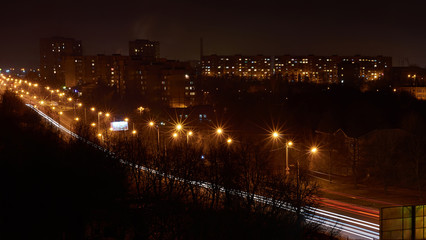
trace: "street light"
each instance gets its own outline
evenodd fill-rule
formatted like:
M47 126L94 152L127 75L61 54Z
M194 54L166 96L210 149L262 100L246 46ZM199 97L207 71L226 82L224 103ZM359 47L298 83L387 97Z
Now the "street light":
M288 161L288 152L289 146L290 148L293 144L293 142L291 141L287 141L286 144L286 169L285 169L287 177L289 174L289 170L290 172Z
M288 176L289 176L290 171L288 161L288 150L291 146L292 148L293 142L291 141L286 141L285 146L286 151L285 164L285 175ZM272 136L274 139L278 139L280 136L280 134L276 131L275 130L272 134Z
M220 135L223 133L223 129L219 127L220 128L217 128L216 132L219 136Z
M181 124L177 124L176 126L176 130L180 131L181 129L182 131L182 127L183 128Z
M296 207L297 220L296 220L298 224L300 224L299 222L301 219L301 209L302 207L300 203L301 199L300 188L300 178L299 167L300 163L299 162L299 158L297 158L297 177L296 182L297 180L296 187L296 195L297 201L296 199L297 209ZM315 154L319 151L318 150L317 147L311 147L308 153Z
M272 133L272 135L274 138L278 138L279 137L279 133L275 131Z
M147 124L151 127L154 127L155 126L157 130L157 148L159 152L160 146L160 136L159 129L159 125L156 125L154 121L151 121Z
M145 109L145 108L141 106L138 108L136 109L139 111L140 115Z
M100 115L102 115L102 112L98 112L97 115L97 121L98 119L97 123L98 127L98 133L100 129Z
M299 175L299 157L297 160L297 184L299 188L299 180L300 182ZM311 147L309 151L309 153L314 154L318 153L318 148L316 147Z
M189 141L189 137L193 135L193 132L192 131L188 131L186 135L186 141L187 145Z
M232 142L232 139L230 138L229 139L228 137L227 142L229 146Z

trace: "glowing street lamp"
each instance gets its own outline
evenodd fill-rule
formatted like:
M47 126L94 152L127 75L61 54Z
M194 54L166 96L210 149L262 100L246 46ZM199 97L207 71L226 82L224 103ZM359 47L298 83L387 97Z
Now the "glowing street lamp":
M180 131L181 129L182 131L183 126L181 124L177 124L176 126L176 130Z
M153 127L155 126L157 130L157 146L159 152L160 137L159 128L159 127L160 126L156 125L154 121L151 121L148 123L149 127Z
M217 128L216 132L219 136L220 135L223 133L223 129L219 127L220 128Z
M231 144L232 143L232 139L230 138L228 138L227 141L228 144Z
M276 139L277 138L279 137L279 133L275 131L272 133L272 137Z
M289 170L290 172L288 161L288 152L289 146L290 148L293 144L293 142L291 141L287 141L286 144L286 169L285 169L287 177L289 174Z
M193 135L193 132L192 131L188 131L186 135L186 141L187 145L189 141L189 137Z
M145 108L141 106L136 109L139 111L140 115L145 109Z
M288 161L288 150L291 146L292 148L293 142L291 141L286 141L285 146L286 151L285 166L285 172L286 176L288 176L290 171ZM272 136L274 139L278 139L280 136L280 134L276 131L275 130L272 134Z

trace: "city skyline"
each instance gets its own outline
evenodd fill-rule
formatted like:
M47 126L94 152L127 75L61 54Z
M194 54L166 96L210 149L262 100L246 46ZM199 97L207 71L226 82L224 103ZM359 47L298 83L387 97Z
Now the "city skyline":
M339 1L335 0L195 1L191 0L171 1L45 1L9 0L0 5L0 114L0 186L4 193L0 198L0 236L11 239L270 239L315 239L319 240L360 239L426 239L426 214L426 100L426 34L424 30L426 1Z
M426 34L421 30L425 17L421 12L425 5L422 1L396 3L383 1L348 3L333 1L318 2L306 1L295 3L268 1L256 4L240 1L229 2L219 1L212 5L188 1L181 2L155 3L142 1L119 5L110 5L97 1L85 3L77 1L69 6L63 3L35 2L6 2L3 7L6 11L1 15L3 34L0 46L0 65L4 67L38 67L39 53L39 42L41 38L56 36L70 37L81 40L85 54L91 55L102 54L128 54L128 41L136 39L148 39L161 42L161 57L180 60L192 60L199 59L200 38L204 39L204 54L232 55L236 54L251 55L281 55L285 54L296 55L380 55L393 57L393 66L416 64L422 67L426 66L426 49L422 43L426 40Z

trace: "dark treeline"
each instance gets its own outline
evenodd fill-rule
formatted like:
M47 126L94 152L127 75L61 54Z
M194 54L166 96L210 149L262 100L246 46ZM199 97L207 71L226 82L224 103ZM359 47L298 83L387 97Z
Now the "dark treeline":
M290 83L284 79L276 78L260 82L248 79L226 77L208 78L204 80L202 88L207 93L204 99L207 103L212 103L234 129L238 129L242 132L256 131L260 133L273 126L279 126L287 136L305 144L314 142L323 149L321 155L313 164L314 169L339 175L353 176L355 184L362 182L370 184L383 186L385 190L390 186L415 187L420 193L424 191L426 186L426 178L422 176L421 172L426 169L426 158L424 152L426 130L425 126L426 118L426 102L417 100L405 92L396 92L386 84L380 83L363 88L371 90L361 91L357 88L340 85L323 85L300 82ZM330 170L330 161L334 167Z
M411 112L418 112L425 115L424 105L406 93L395 93L390 87L363 92L356 88L339 85L325 85L301 82L291 83L279 78L260 81L229 77L205 78L201 87L204 93L204 102L213 104L218 112L227 114L227 118L236 126L246 126L240 123L248 122L253 125L270 121L285 123L294 135L303 130L313 131L318 129L327 130L333 130L341 128L358 134L362 134L378 128L400 127L405 116Z
M87 225L95 220L99 213L105 210L112 211L119 206L117 200L123 199L127 191L127 179L124 171L117 161L107 158L104 154L92 150L82 143L74 141L66 142L61 139L56 131L44 123L37 114L26 107L11 92L6 92L3 96L0 111L0 181L2 192L0 199L0 238L5 239L83 239Z
M216 239L279 239L330 239L320 232L321 226L308 222L309 216L302 217L299 213L302 207L316 206L317 185L311 182L303 172L298 185L294 175L286 179L271 170L269 153L256 144L246 143L233 147L211 144L208 150L184 144L168 144L167 149L159 147L147 138L118 139L108 147L134 166L145 166L167 175L162 175L121 164L118 160L79 141L63 137L53 128L20 102L13 94L6 92L0 105L0 172L2 193L0 199L0 237L7 239ZM271 202L267 204L255 201L257 193L269 198ZM208 188L196 186L193 181L209 182ZM284 202L291 204L291 211L281 209ZM80 135L86 136L85 128L78 128Z

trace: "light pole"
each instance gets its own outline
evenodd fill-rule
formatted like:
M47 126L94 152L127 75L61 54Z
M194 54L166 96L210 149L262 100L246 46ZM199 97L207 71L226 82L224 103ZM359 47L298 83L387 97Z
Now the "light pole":
M290 170L288 162L288 151L291 146L292 148L293 142L291 141L286 141L285 146L286 151L285 162L285 175L288 176L289 176L290 172ZM274 139L278 139L280 136L280 134L276 131L275 130L272 134L272 136Z
M193 135L193 132L192 131L188 131L186 135L186 143L188 146L189 138L189 137Z
M289 170L290 172L288 161L288 152L289 146L290 148L293 144L293 142L291 141L287 141L286 144L286 166L285 170L286 176L289 176Z
M297 177L296 182L297 180L296 187L296 203L297 207L296 209L297 217L297 221L299 227L301 223L301 205L300 186L300 179L299 164L300 166L299 159L301 157L297 158ZM318 151L317 147L312 147L309 151L310 154L316 154Z
M155 127L157 131L157 148L159 152L160 137L159 129L159 125L154 123L153 121L150 121L148 125L151 127Z
M97 119L98 133L100 129L100 115L102 115L102 112L98 112L97 115Z
M61 121L61 115L64 113L61 111L59 111L59 119L58 120L60 121L58 121L60 125Z
M145 109L145 108L141 106L136 109L139 111L139 115L143 114L142 113Z

